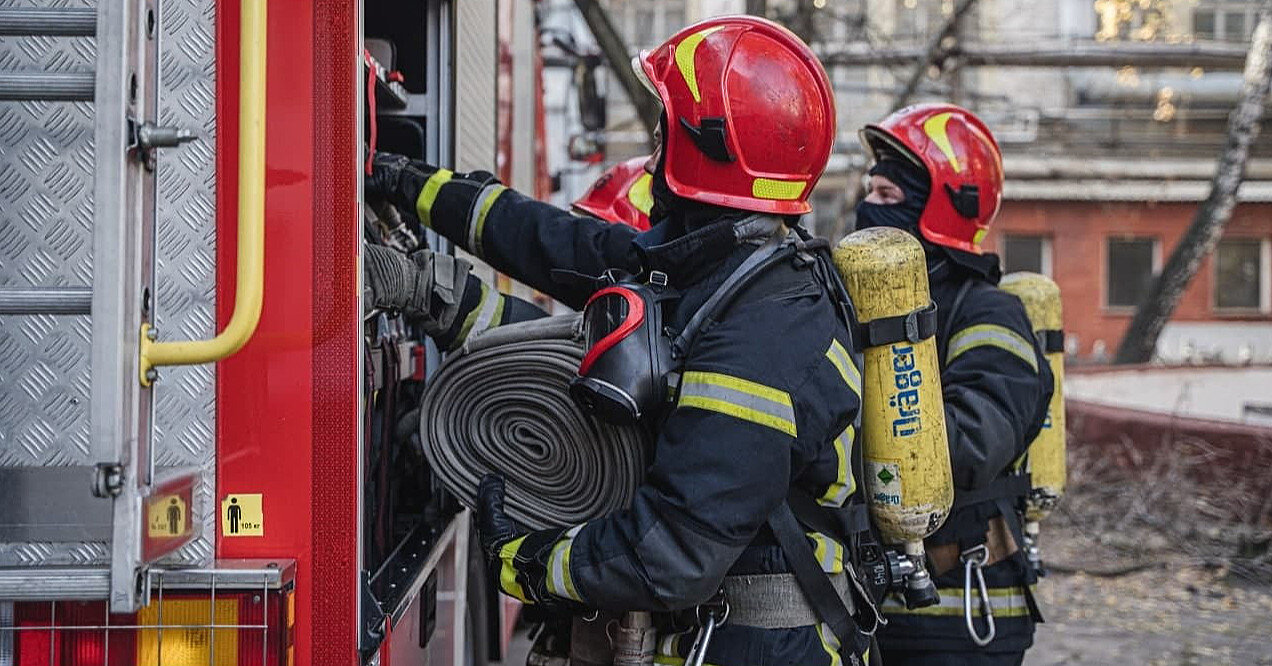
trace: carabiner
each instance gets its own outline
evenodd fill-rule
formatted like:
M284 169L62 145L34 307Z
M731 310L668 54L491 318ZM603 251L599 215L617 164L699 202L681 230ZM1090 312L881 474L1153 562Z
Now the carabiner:
M996 627L989 595L982 568L988 557L988 549L984 543L962 552L960 556L964 566L963 611L966 627L970 638L979 647L985 647L995 639ZM976 630L972 614L972 575L974 569L979 589L981 612L985 616L988 632L983 638Z

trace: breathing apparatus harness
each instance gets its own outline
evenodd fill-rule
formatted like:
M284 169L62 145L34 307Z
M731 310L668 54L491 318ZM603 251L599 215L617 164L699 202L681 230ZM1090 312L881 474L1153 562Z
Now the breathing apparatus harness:
M678 296L663 273L652 270L644 281L611 270L603 279L608 283L585 304L583 315L584 336L588 350L569 389L576 400L604 420L627 425L657 412L675 397L681 367L698 334L720 320L745 289L773 266L789 261L808 268L829 293L851 337L883 336L887 331L859 327L847 292L830 259L827 240L814 238L798 225L786 232L780 223L772 234L730 274L694 314L680 332L673 331L663 322L663 308ZM889 560L872 528L866 503L856 500L843 507L823 507L802 489L792 488L786 502L769 517L768 525L790 565L796 583L820 621L828 624L846 655L856 643L855 629L871 636L885 621L875 605L883 590L894 582ZM853 561L846 562L847 594L841 592L817 560L804 535L810 528L849 545ZM723 590L705 605L709 622L698 622L707 633L729 615ZM882 324L913 335L932 327L930 315L908 321L889 321ZM853 456L854 475L862 475L860 456ZM695 658L706 649L695 646Z
M958 562L963 568L962 612L968 636L979 647L988 646L996 636L996 626L990 595L982 569L1010 556L1001 552L1003 548L992 548L984 521L980 519L981 513L960 511L981 504L992 503L999 512L1010 536L1018 547L1026 543L1021 522L1022 507L1018 506L1029 493L1032 485L1028 473L1015 472L997 477L984 487L974 490L957 492L946 527L958 550ZM950 307L950 315L939 337L943 359L947 352L945 348L952 333L953 318L973 286L974 280L968 279L961 285ZM1031 615L1037 622L1042 620L1040 610L1029 586L1024 585L1024 597ZM976 627L973 614L973 595L978 597L977 604L984 619L985 629L983 635Z

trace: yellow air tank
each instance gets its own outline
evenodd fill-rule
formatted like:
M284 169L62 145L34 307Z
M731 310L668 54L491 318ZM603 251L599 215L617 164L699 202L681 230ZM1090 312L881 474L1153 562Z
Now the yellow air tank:
M840 242L833 252L834 262L850 294L863 329L879 330L888 320L900 325L900 335L868 335L864 352L862 436L865 480L871 516L886 544L904 546L905 556L916 568L906 576L906 604L915 607L936 603L935 589L923 568L924 556L923 539L940 528L950 510L954 493L944 414L938 354L933 333L935 328L924 252L918 241L906 232L891 228L870 228L853 233ZM921 331L919 313L927 310L928 331Z
M1022 301L1033 328L1041 341L1054 378L1054 389L1044 426L1029 447L1025 458L1026 469L1030 473L1032 489L1026 502L1024 531L1028 541L1027 548L1030 559L1041 565L1036 543L1039 531L1039 522L1049 514L1063 493L1066 481L1066 446L1065 409L1063 393L1064 363L1062 309L1060 290L1053 280L1043 275L1030 272L1017 272L1005 276L999 285L1003 290L1016 296Z

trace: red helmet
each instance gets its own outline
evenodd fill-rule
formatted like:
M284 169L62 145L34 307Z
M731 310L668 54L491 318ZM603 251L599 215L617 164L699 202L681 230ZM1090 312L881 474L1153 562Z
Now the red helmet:
M642 231L650 228L649 213L653 204L650 188L652 176L643 169L648 156L635 158L616 164L606 171L573 206L588 214L609 222L626 224Z
M803 214L810 210L807 199L825 167L834 141L836 117L833 93L824 69L807 45L788 30L771 21L753 16L732 16L706 20L684 28L655 50L640 52L633 67L664 105L667 121L663 146L667 184L672 192L684 198L727 207L785 215Z
M977 254L983 253L980 245L1000 207L1004 180L1001 152L991 132L981 120L970 111L951 104L920 104L901 109L877 124L867 126L861 131L863 144L875 159L880 148L891 148L920 163L931 177L931 193L919 221L919 228L924 238L933 243Z

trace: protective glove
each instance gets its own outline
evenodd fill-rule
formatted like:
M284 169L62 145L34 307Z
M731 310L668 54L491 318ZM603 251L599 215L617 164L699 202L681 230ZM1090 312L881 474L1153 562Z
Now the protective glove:
M503 477L488 473L479 484L476 500L476 522L479 540L495 578L504 592L526 603L536 604L548 611L582 612L586 609L575 601L554 595L547 589L548 561L553 549L565 532L564 528L530 532L517 525L504 511L505 483Z
M412 317L421 319L425 332L432 336L441 335L450 330L461 307L471 268L470 262L448 255L435 253L430 250L420 250L409 256L387 247L378 245L365 245L363 266L364 303L368 307L400 311Z
M400 211L414 215L416 203L420 193L430 177L440 169L421 160L414 160L402 155L377 151L373 158L371 174L363 180L367 194L376 194L386 199Z

